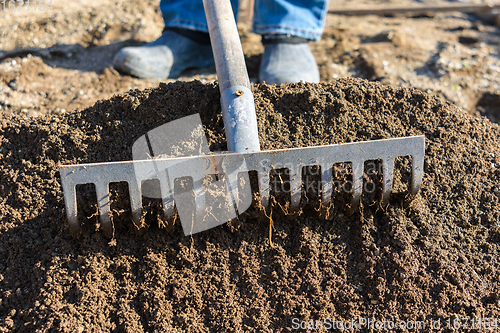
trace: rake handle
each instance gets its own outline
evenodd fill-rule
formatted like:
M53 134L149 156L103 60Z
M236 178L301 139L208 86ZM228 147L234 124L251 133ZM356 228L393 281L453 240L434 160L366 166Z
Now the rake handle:
M255 105L243 53L233 12L231 6L230 0L203 0L215 63L221 96L221 104L228 149L231 152L244 153L260 151Z

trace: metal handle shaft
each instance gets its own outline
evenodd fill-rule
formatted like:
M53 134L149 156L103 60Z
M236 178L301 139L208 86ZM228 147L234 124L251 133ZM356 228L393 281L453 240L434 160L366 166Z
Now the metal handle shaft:
M242 153L260 151L260 147L253 94L252 94L244 57L233 12L231 6L230 0L203 0L216 67L221 96L221 105L229 151Z

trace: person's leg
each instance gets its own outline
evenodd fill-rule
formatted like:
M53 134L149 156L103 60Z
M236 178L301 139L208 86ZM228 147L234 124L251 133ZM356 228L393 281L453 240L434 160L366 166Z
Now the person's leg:
M305 39L319 41L323 32L328 8L328 0L255 0L254 19L253 29L257 34L265 35L281 34L305 38Z
M254 19L253 31L262 35L262 39L265 49L262 59L259 77L261 82L271 83L279 83L304 81L309 82L319 82L319 71L314 57L307 43L312 40L318 41L323 33L328 7L328 0L255 0Z
M166 27L186 29L208 33L208 28L202 0L160 0L160 8L164 21ZM238 0L230 0L235 18L238 8Z
M162 78L175 77L188 68L203 68L213 66L214 62L202 0L161 0L160 7L165 24L165 28L161 36L154 42L138 47L126 47L119 51L114 57L114 67L124 73L143 78ZM237 9L237 0L232 0L233 9Z

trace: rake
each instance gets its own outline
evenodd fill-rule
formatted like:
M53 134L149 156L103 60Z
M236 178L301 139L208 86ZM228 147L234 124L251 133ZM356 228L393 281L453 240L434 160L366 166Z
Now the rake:
M416 195L422 183L425 145L425 136L416 136L351 143L265 151L260 151L260 147L254 101L236 25L229 0L225 1L204 0L204 3L221 95L221 105L229 153L219 154L147 159L141 160L60 166L60 172L67 216L71 233L77 237L81 228L77 214L76 185L90 183L95 185L101 226L106 236L113 237L115 231L111 217L109 184L115 182L128 182L133 223L140 226L142 213L143 182L153 179L158 179L164 213L167 217L179 212L184 234L189 235L209 229L222 224L245 211L251 203L245 192L249 184L248 172L257 171L260 204L265 208L269 205L271 172L281 166L287 166L289 173L290 195L290 208L296 208L300 206L302 189L302 169L311 166L321 166L321 201L326 207L331 202L333 190L333 165L339 163L350 163L352 167L352 190L351 207L358 207L363 190L364 161L380 160L382 164L382 203L387 204L393 185L395 158L399 156L412 156L411 180L409 186L410 198ZM217 175L218 190L224 192L222 204L210 206L208 191L210 187L204 181L209 175ZM182 193L176 191L176 181L186 177L192 179L191 193L194 199L187 205ZM206 139L203 135L201 147L206 147Z

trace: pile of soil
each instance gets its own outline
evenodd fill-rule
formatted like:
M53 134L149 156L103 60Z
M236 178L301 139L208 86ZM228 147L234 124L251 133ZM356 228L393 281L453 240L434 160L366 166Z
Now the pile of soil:
M438 98L414 89L389 87L357 79L343 79L324 84L258 85L254 89L262 149L300 147L424 134L426 138L425 176L421 192L409 206L403 205L404 195L396 192L387 208L366 205L350 217L338 211L331 220L323 220L311 209L292 219L273 216L272 244L269 239L270 222L246 217L237 225L226 225L189 237L184 237L179 223L164 229L153 226L140 236L121 228L112 241L105 238L94 222L78 241L69 236L58 169L60 164L130 160L132 143L148 131L165 123L193 113L200 113L212 150L224 148L223 124L217 85L197 82L162 84L153 89L131 91L100 102L84 111L34 118L2 113L0 120L0 330L77 332L88 331L166 332L215 331L289 331L301 321L331 319L338 321L365 318L398 321L424 321L429 331L431 321L462 318L500 318L499 270L500 230L500 127L484 118L477 118Z

